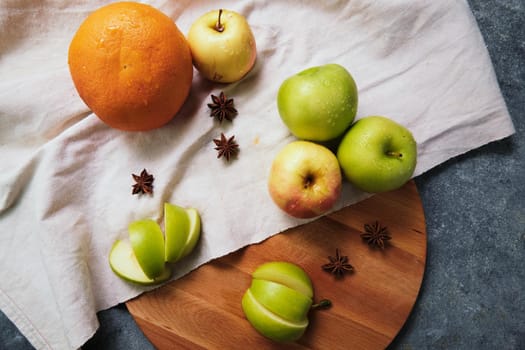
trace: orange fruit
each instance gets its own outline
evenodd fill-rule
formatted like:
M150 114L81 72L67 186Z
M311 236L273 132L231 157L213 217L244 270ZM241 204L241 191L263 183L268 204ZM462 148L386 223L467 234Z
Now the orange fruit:
M89 15L79 27L70 44L68 55L69 69L75 86L81 98L92 111L104 122L114 128L129 131L144 131L160 127L170 121L179 111L189 94L193 75L191 53L186 39L172 20L165 14L149 5L131 2L118 2L101 7Z

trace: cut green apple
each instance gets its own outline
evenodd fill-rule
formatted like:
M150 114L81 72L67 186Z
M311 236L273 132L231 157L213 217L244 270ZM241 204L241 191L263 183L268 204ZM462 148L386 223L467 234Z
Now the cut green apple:
M145 219L132 222L128 227L129 239L134 253L139 264L146 276L153 279L159 276L163 273L165 267L164 254L164 249L165 245L164 240L164 236L160 227L157 222L151 219Z
M271 281L282 284L300 292L309 298L313 298L313 289L311 281L309 277L303 269L293 263L285 262L275 261L273 262L268 262L261 265L253 272L252 276L256 279Z
M175 262L191 253L200 237L201 221L198 211L193 208L184 208L165 202L165 237L158 222L151 219L137 220L128 225L129 240L119 240L113 245L109 257L109 263L115 274L128 281L146 285L164 282L171 276L171 269L165 262Z
M280 342L288 342L298 340L304 333L308 325L308 319L306 318L301 322L291 322L271 312L257 301L252 292L248 288L242 299L242 307L248 320L257 331L270 339Z
M164 203L165 227L165 261L174 262L180 258L186 243L189 230L189 218L185 209L179 206L168 203Z
M301 293L293 289L281 284L266 280L253 279L250 288L250 290L254 298L263 306L273 313L289 321L303 323L312 304L312 299ZM286 305L286 307L281 306Z
M334 207L341 194L342 178L340 166L336 157L332 151L325 146L312 142L299 140L291 142L281 149L274 159L272 163L268 179L268 188L270 196L276 205L289 215L299 218L311 218L325 214Z
M312 305L313 290L310 278L303 269L296 265L288 262L275 261L260 265L252 274L253 279L250 286L245 293L242 299L242 307L247 319L258 332L270 339L280 342L288 342L297 340L303 335L309 323L308 318L308 313Z
M164 207L165 215L165 233L166 237L165 248L165 261L173 263L188 255L194 248L200 236L201 226L200 217L198 211L193 208L185 208L175 205L166 202Z
M241 14L230 10L220 9L208 12L197 19L191 26L187 36L188 43L190 47L194 66L208 80L221 83L231 83L241 79L253 68L257 54L255 38L246 18Z
M150 285L163 282L169 279L171 275L171 268L165 264L164 269L160 275L153 279L148 277L144 272L138 262L134 252L130 243L128 240L117 240L112 247L109 258L110 265L114 273L125 280L143 285Z

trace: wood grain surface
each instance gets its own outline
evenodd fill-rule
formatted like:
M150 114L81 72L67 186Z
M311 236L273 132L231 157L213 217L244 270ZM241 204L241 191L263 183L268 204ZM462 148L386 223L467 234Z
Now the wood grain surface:
M148 339L159 349L384 349L395 337L407 319L417 298L424 273L426 260L426 232L423 208L414 182L410 181L402 189L377 195L312 222L286 231L270 238L259 244L254 244L204 265L184 277L127 302L128 309ZM257 266L265 262L277 260L290 261L302 267L311 277L314 287L314 302L326 298L332 300L333 306L326 310L311 311L308 329L300 340L291 344L278 344L266 339L254 330L244 316L241 306L241 298L251 281L251 274ZM377 220L388 228L392 239L384 250L370 248L360 237L365 225ZM321 268L335 252L337 247L342 255L347 255L355 271L339 280Z

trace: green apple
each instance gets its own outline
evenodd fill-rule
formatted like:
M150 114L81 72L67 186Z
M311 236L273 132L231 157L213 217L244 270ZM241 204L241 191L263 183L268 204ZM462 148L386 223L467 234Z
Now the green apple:
M130 243L138 263L147 277L151 279L155 279L164 273L165 268L164 251L165 249L164 236L160 227L157 222L151 219L144 219L135 221L129 224L128 229Z
M303 335L309 323L308 318L308 313L312 305L313 291L311 280L303 269L296 265L288 262L276 261L262 264L253 272L251 285L244 294L241 302L243 311L247 319L256 330L267 338L280 342L288 342L297 340Z
M281 118L292 134L301 139L315 141L327 141L342 135L354 120L357 111L358 101L358 93L356 84L351 74L343 66L336 64L327 64L320 66L312 67L302 71L284 80L278 91L277 100L278 110Z
M194 66L204 77L214 82L229 83L237 81L244 77L252 68L256 59L256 42L251 29L245 17L234 11L220 9L208 12L200 17L191 25L187 38L191 50Z
M285 146L275 157L272 164L268 180L268 187L270 195L277 206L290 215L299 218L310 218L325 214L335 205L341 193L342 179L340 167L336 157L327 147L308 141L294 141Z
M139 264L129 241L127 240L117 240L112 247L109 258L110 265L115 274L128 281L143 285L148 285L157 284L168 280L171 276L171 270L169 266L164 266L162 273L153 279L147 276L146 275Z
M169 203L165 203L164 207L165 217L165 235L166 239L165 246L165 261L174 263L186 256L193 250L200 236L201 227L199 214L197 210L193 208L185 208Z
M366 192L377 193L397 189L406 183L412 176L416 167L417 155L417 144L412 134L407 128L388 118L380 116L369 116L356 121L344 136L337 150L337 157L346 178L358 188Z
M255 279L272 281L284 285L301 293L309 298L313 298L313 289L311 281L306 272L301 268L293 263L277 261L263 263L252 273L252 277Z

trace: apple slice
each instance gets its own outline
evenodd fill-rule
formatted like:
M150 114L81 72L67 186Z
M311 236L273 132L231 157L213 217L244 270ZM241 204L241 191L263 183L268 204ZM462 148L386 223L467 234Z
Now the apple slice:
M144 272L139 264L129 241L125 240L117 240L113 245L109 257L109 261L111 268L117 275L125 280L143 285L150 285L163 282L169 279L171 275L171 270L167 265L160 275L153 279L149 278Z
M165 227L165 261L172 262L178 261L182 256L188 237L190 222L186 209L176 205L168 203L164 203Z
M242 308L248 320L251 324L258 332L271 339L280 342L294 341L300 338L305 331L308 325L308 319L306 318L300 322L291 322L273 313L259 303L253 295L249 288L245 293L242 299Z
M288 262L281 262L275 261L273 262L268 262L261 265L253 272L252 276L254 279L258 279L272 281L284 285L301 293L311 299L313 296L313 289L311 281L309 277L303 269L296 265Z
M186 212L189 219L189 230L185 244L181 256L181 258L186 256L192 252L196 245L200 237L201 227L201 221L200 216L197 210L193 208L186 208Z
M197 210L193 208L185 208L175 205L169 203L165 203L165 233L166 237L165 248L165 261L174 263L186 256L193 250L200 236L201 226L201 222L199 214Z
M129 237L132 249L136 257L138 263L147 277L151 279L155 279L163 274L165 270L164 251L164 236L160 227L157 222L151 219L145 219L132 222L128 227Z
M304 322L312 304L312 299L297 291L281 284L265 280L253 279L250 288L250 290L253 296L260 304L273 313L289 321L299 323Z

